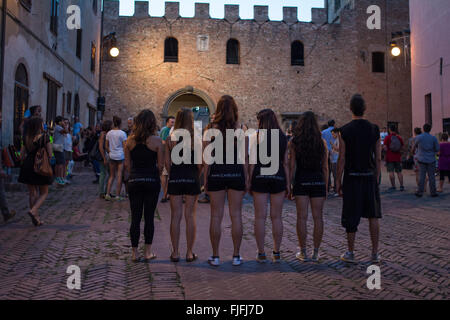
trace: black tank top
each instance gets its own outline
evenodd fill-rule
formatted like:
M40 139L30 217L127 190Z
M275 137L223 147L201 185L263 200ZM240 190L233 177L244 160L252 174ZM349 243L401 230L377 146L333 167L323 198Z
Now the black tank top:
M137 144L130 152L131 160L132 164L131 165L131 175L135 177L139 176L140 177L144 176L159 177L159 172L157 164L157 152L151 150L144 144Z
M288 141L286 137L283 133L279 132L279 166L278 171L276 175L280 175L284 176L285 175L284 168L284 159ZM259 176L261 167L270 167L272 163L266 164L262 164L261 161L259 152L260 146L259 142L257 145L257 163L255 167L255 171L254 172ZM270 159L271 155L271 133L269 129L267 132L267 155Z

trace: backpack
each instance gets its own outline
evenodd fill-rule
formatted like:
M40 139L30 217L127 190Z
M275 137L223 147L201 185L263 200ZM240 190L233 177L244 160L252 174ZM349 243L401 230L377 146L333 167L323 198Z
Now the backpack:
M393 135L392 134L390 143L389 148L392 152L400 152L402 146L401 143L400 139L395 135Z

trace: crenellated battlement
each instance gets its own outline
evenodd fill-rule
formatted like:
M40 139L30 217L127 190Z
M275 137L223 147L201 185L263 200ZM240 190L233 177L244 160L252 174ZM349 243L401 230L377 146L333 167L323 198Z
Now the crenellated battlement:
M225 12L224 19L232 23L241 20L247 20L245 19L241 19L239 14L240 6L236 5L225 4L224 6ZM110 19L119 18L119 1L109 0L105 0L104 5L105 15ZM180 6L179 2L165 2L165 13L164 17L167 19L175 19L180 17ZM133 18L143 18L150 17L149 12L149 1L135 1L135 10ZM210 19L210 5L207 3L195 3L195 16L191 19ZM269 21L269 7L264 5L254 5L254 16L253 20L259 22ZM283 21L286 23L294 23L298 22L297 7L283 7ZM312 23L319 24L326 22L327 18L327 13L325 8L312 8Z

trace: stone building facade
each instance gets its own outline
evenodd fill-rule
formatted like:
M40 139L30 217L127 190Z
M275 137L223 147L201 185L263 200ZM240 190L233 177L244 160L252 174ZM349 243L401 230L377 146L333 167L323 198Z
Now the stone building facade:
M5 40L5 54L2 109L3 113L2 139L3 145L12 143L19 135L19 127L26 110L33 105L42 105L42 116L50 127L58 114L74 120L77 115L84 126L95 123L99 81L99 60L101 28L101 1L93 0L41 0L37 1L23 0L6 0ZM81 10L81 31L68 29L66 22L69 16L66 9L71 5L78 5Z
M283 21L269 21L267 6L254 6L254 20L239 19L239 7L235 5L225 5L225 19L210 19L208 4L196 4L194 18L180 18L178 3L166 3L165 17L148 17L148 1L135 1L135 16L129 17L119 16L119 4L115 1L105 1L104 34L116 33L120 56L105 63L102 85L105 89L106 103L106 117L118 115L124 118L135 115L143 108L149 108L153 110L162 124L167 116L174 114L180 106L205 107L213 114L218 99L225 94L234 96L239 106L241 121L252 127L256 126L256 113L263 108L272 108L284 123L285 127L301 113L310 110L316 113L322 123L334 118L340 126L352 119L348 106L350 97L355 93L363 93L368 105L368 118L383 127L390 122L398 124L401 134L409 135L411 131L411 98L410 65L401 58L392 59L388 52L392 32L409 28L408 1L359 0L349 5L342 2L343 7L335 11L340 17L333 23L329 23L329 2L325 9L312 9L312 22L298 22L296 7L285 7ZM382 11L382 30L368 30L366 22L368 18L367 7L374 4L379 5ZM168 38L175 38L178 45L178 56L173 60L170 45L167 51L165 45ZM232 45L227 58L227 47L231 38L238 45L236 62ZM303 56L298 56L299 46L303 48Z

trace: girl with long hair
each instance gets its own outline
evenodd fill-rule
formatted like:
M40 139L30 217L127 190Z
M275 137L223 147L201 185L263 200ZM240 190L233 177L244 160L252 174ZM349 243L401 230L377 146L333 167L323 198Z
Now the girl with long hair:
M280 262L280 249L283 233L283 226L281 217L284 199L290 195L290 182L289 171L288 150L287 146L288 142L286 135L282 132L275 114L271 109L264 109L258 113L257 117L258 123L258 128L256 149L257 155L257 165L250 165L251 188L250 189L253 196L255 211L255 234L258 250L257 261L262 263L266 261L266 254L264 249L265 231L265 223L267 215L268 199L270 199L270 214L272 222L272 231L274 244L273 247L272 262ZM271 147L274 142L279 150L278 168L276 173L272 175L263 175L261 168L271 167L271 163L262 165L259 152L261 143L266 143L269 157L271 157ZM279 141L272 141L272 133L276 133Z
M154 217L161 187L160 178L163 169L164 163L163 145L160 137L156 135L156 118L151 110L142 110L135 119L133 128L133 132L126 142L124 150L125 154L125 169L129 173L128 187L131 212L131 221L130 232L132 248L132 259L135 263L140 261L138 249L140 234L140 224L143 214L145 219L144 234L145 240L144 261L149 261L157 257L151 250L154 233Z
M107 180L106 178L108 170L108 164L109 160L106 149L106 136L108 132L112 129L112 121L107 120L102 123L100 137L99 135L98 148L103 160L98 162L100 171L99 182L99 196L104 199L106 195L106 188Z
M115 115L113 118L113 128L107 133L106 138L106 149L109 155L109 163L110 175L108 181L107 187L107 191L105 196L105 200L109 201L113 199L118 201L122 200L120 195L122 187L123 166L124 158L124 146L127 139L126 133L120 129L121 123L121 119ZM114 197L111 196L111 191L114 180L117 180L116 192L116 196Z
M294 181L293 194L295 198L297 210L297 232L300 250L295 256L301 261L307 261L309 260L306 250L308 209L310 203L314 224L313 240L314 248L312 259L315 263L319 261L319 248L322 240L323 232L323 208L327 193L328 167L328 152L326 143L322 137L315 114L309 111L301 116L297 125L293 133L293 138L289 145L290 153L290 174Z
M18 181L27 185L29 192L29 201L30 209L28 213L35 227L43 225L43 221L40 219L38 211L48 196L48 190L53 181L53 177L44 176L37 174L34 170L34 166L36 154L40 148L45 147L50 158L52 154L52 148L49 136L44 133L43 121L42 118L34 117L27 121L27 128L24 143L21 149L21 157L23 162Z
M194 133L194 115L191 109L183 108L177 113L173 131L166 141L165 146L165 164L169 174L168 187L168 194L170 195L171 221L170 230L172 245L172 253L169 259L173 262L179 262L179 249L180 225L183 214L183 198L185 203L184 208L184 213L186 224L186 230L187 246L186 261L191 262L197 259L197 255L193 253L193 247L196 235L196 210L198 197L201 192L200 187L200 177L202 164L195 164L194 143L201 143L201 137L196 137ZM174 147L180 144L183 145L186 142L191 147L189 149L190 155L188 163L175 164L172 160L171 154ZM189 133L190 141L184 141L182 137L175 137L180 130L185 130ZM183 150L179 154L180 157L184 157ZM173 141L172 138L175 140L179 139L179 141Z
M222 151L223 149L223 159L216 159L216 162L209 165L205 163L205 173L206 180L205 185L210 197L211 214L210 229L210 237L212 246L213 254L208 260L209 264L213 266L220 266L219 251L219 246L221 235L221 224L223 219L225 202L226 195L228 199L229 212L232 224L232 238L234 247L232 264L235 266L241 265L242 261L240 254L240 248L243 234L242 217L242 202L245 194L249 187L248 170L248 139L245 138L244 163L240 165L237 161L237 144L234 140L234 158L232 164L227 164L225 159L226 145L226 129L234 130L243 128L238 123L238 109L235 101L231 96L225 95L219 100L215 114L214 120L207 128L219 130L223 138ZM209 143L205 142L203 147L207 147ZM204 132L208 135L208 130Z

